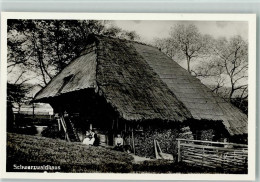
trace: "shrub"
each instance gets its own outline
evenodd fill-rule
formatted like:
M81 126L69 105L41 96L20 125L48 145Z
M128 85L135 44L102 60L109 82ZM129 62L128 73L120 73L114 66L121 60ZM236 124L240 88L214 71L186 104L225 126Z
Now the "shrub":
M65 135L63 131L59 131L58 126L57 124L51 124L53 125L49 125L46 129L44 129L41 134L44 138L45 137L56 139L56 138L63 139L65 138Z

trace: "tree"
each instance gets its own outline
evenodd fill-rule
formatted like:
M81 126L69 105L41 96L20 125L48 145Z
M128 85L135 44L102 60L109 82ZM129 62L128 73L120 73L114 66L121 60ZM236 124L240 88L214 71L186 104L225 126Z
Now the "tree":
M120 37L133 40L138 39L138 35L132 31L124 31L117 27L113 26L106 26L110 21L86 20L12 20L11 18L8 22L8 69L10 74L17 67L35 74L35 78L39 80L39 84L43 87L60 71L72 60L80 55L82 51L86 47L88 35L92 33L101 35L105 35L115 37Z
M248 61L248 43L239 36L234 36L229 39L223 38L215 39L208 35L202 35L195 26L191 24L189 25L178 24L171 29L170 36L164 39L156 39L154 45L174 60L176 61L184 59L187 63L187 71L207 83L214 83L209 86L213 92L220 94L224 98L228 100L241 109L246 113L247 109L248 87L247 81ZM196 63L191 70L191 64L196 59Z
M175 25L177 26L172 27L168 38L160 39L155 39L154 44L157 48L166 54L170 57L177 62L180 62L181 60L185 60L187 65L187 71L190 73L196 74L196 71L191 69L191 62L194 60L198 59L202 59L208 56L209 54L208 45L212 42L213 38L211 36L207 35L203 35L201 34L196 26L192 24L186 25L180 24Z
M176 43L169 38L165 38L161 39L157 38L154 41L154 45L161 51L163 52L168 56L173 59L173 60L178 62L180 60L176 59L176 57L178 54L178 47Z
M220 67L218 61L214 55L212 55L207 58L209 59L204 60L194 68L197 71L192 71L195 76L201 80L207 80L211 82L211 83L212 84L208 85L212 91L212 92L219 93L219 90L222 89L222 91L221 95L225 96L225 94L223 94L223 89L221 88L224 88L226 84L226 78L225 73L222 67Z
M7 91L8 119L10 120L13 116L12 108L17 107L19 113L21 106L26 102L32 98L28 98L28 93L31 90L26 83L34 79L34 83L42 87L46 86L51 79L68 64L74 59L79 56L81 52L85 49L88 35L92 33L97 34L134 40L140 38L134 31L125 31L115 26L106 26L110 21L88 20L24 20L8 19L8 39L7 37L8 52L7 62L8 66L8 93ZM9 121L8 124L11 129L13 121Z
M222 96L232 102L235 98L237 106L243 103L247 99L248 95L248 90L247 92L248 86L247 82L248 68L248 43L244 40L243 40L241 36L234 36L228 40L225 38L220 38L212 43L210 47L211 53L209 60L205 62L196 68L196 76L202 79L211 79L215 84L211 88L213 92L218 93L219 89L226 87L226 92L222 89Z
M243 40L241 36L234 36L228 40L224 38L218 39L215 43L212 48L216 61L216 67L224 73L230 85L230 90L228 98L230 101L234 97L234 93L240 91L241 91L240 98L241 99L247 99L248 96L247 91L248 83L247 85L248 65L248 43L244 40Z
M130 40L134 41L132 40L139 40L140 38L140 36L134 31L122 31L121 35L118 37Z
M7 86L7 131L12 131L14 127L15 123L13 122L15 121L14 118L13 107L14 109L17 105L18 112L18 116L19 115L22 104L26 102L26 95L28 92L28 88L27 88L21 84L12 84L8 83Z
M212 38L208 35L203 35L201 34L196 26L192 24L190 24L186 26L182 24L177 24L176 26L171 29L170 36L170 41L174 46L179 53L179 58L182 58L186 59L188 72L191 73L191 61L192 61L197 58L201 58L207 54L207 50L208 44Z

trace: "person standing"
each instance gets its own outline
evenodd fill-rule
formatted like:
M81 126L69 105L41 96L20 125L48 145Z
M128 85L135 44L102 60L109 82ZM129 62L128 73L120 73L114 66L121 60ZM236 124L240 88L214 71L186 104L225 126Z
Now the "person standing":
M93 145L95 146L99 146L100 142L99 137L98 139L97 131L96 130L92 130L93 134L94 141Z

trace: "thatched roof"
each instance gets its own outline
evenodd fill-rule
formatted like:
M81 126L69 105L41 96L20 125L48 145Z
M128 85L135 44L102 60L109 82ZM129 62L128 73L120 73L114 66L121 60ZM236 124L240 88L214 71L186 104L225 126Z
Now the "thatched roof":
M94 89L99 91L106 99L118 112L122 118L130 120L159 119L173 121L182 121L190 118L208 120L222 121L226 128L230 134L240 134L247 133L247 116L238 109L213 93L196 78L191 75L184 69L171 59L154 47L135 42L100 36L91 36L89 39L89 46L83 54L71 63L63 70L42 90L35 97L36 101L48 102L49 99L64 93L71 92L83 89Z
M152 69L143 58L138 54L133 46L128 46L125 41L103 37L92 37L90 46L93 45L92 41L97 45L90 49L92 50L87 49L87 52L84 52L82 56L72 62L63 70L42 90L36 95L35 100L48 102L49 98L58 96L62 94L83 89L94 89L103 95L108 103L110 103L120 115L123 118L127 120L139 120L158 119L172 121L183 121L192 116L186 108L176 97L167 86Z
M93 51L81 56L73 61L58 74L49 82L47 86L38 92L35 97L35 101L42 101L45 99L55 97L65 93L73 92L73 91L96 87L96 55Z
M240 111L240 110L217 95L213 93L210 89L201 83L200 80L188 73L188 71L183 68L178 64L170 58L156 48L149 46L137 43L129 43L133 45L139 54L142 55L147 62L159 76L163 82L167 84L168 87L186 107L191 113L194 119L217 120L223 121L223 123L227 129L231 134L240 134L247 133L247 126L248 120L247 116Z

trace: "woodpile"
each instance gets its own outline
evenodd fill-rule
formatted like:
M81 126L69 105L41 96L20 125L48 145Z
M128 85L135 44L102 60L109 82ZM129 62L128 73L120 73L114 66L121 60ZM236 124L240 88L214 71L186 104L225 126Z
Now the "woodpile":
M154 140L157 140L160 144L161 149L163 153L171 154L176 155L177 153L177 145L176 138L178 137L178 133L179 133L177 129L155 129L153 130L135 131L134 133L134 137L135 149L136 155L144 157L155 158L154 144ZM127 142L131 143L133 143L128 141L132 139L127 138Z
M213 141L214 134L214 130L212 129L208 129L210 130L202 130L201 133L201 140L209 141Z
M189 126L181 128L181 132L179 134L178 138L189 139L189 140L193 140L194 138Z

